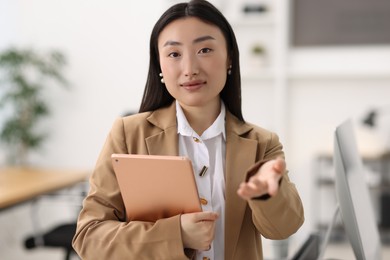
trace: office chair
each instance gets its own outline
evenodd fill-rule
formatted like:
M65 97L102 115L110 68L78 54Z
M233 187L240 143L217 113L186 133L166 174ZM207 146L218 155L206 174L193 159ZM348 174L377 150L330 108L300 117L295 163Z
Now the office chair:
M24 245L26 249L30 250L41 247L56 248L63 249L65 253L64 260L70 260L71 256L76 254L72 246L72 240L75 233L77 224L75 220L69 221L58 225L48 230L42 231L43 230L40 226L40 223L38 215L39 208L38 203L42 198L46 198L65 199L67 203L71 202L79 208L81 205L82 200L86 195L86 188L85 190L86 183L83 183L83 186L81 186L81 193L79 190L77 194L69 194L65 195L57 194L52 194L41 197L32 202L31 209L31 217L33 225L34 230L32 234L26 237L24 241Z
M25 241L25 249L32 249L38 247L42 247L63 248L65 251L65 260L70 260L71 254L75 253L71 242L76 230L76 223L71 223L67 224L62 224L40 235L38 234L27 237Z

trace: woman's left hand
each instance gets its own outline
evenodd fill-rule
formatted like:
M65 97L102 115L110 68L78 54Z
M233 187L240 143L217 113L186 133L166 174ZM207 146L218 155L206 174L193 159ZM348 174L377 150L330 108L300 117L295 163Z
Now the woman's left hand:
M263 164L259 169L256 174L250 177L250 179L246 182L241 183L239 188L237 191L238 195L244 199L247 200L267 194L274 197L277 193L279 188L279 181L286 169L286 164L284 158L276 158L278 159L271 160Z

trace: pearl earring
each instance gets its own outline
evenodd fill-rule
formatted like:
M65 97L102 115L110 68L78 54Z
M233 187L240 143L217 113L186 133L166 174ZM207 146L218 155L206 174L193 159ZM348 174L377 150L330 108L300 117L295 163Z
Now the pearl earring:
M228 75L231 75L232 71L232 65L230 65L227 72Z
M165 84L163 83L165 83L163 76L162 72L161 74L160 72L159 75L161 77L161 81L160 79L161 83Z

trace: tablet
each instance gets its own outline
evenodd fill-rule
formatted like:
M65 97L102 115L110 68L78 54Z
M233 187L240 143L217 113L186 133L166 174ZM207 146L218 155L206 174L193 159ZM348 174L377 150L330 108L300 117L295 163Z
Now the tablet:
M179 214L197 212L201 212L201 207L194 175L191 161L187 157L177 156L143 155L121 154L112 154L112 162L122 196L126 211L127 221L145 221L154 222L159 219L172 217Z

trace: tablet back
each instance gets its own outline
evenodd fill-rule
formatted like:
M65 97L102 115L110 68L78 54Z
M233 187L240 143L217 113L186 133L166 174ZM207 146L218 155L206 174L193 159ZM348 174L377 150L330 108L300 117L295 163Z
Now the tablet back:
M134 220L155 222L157 219L166 218L183 213L200 212L201 208L192 166L191 162L188 158L179 156L136 155L126 154L112 154L112 160L113 166L118 182L126 210L128 221L134 221Z

